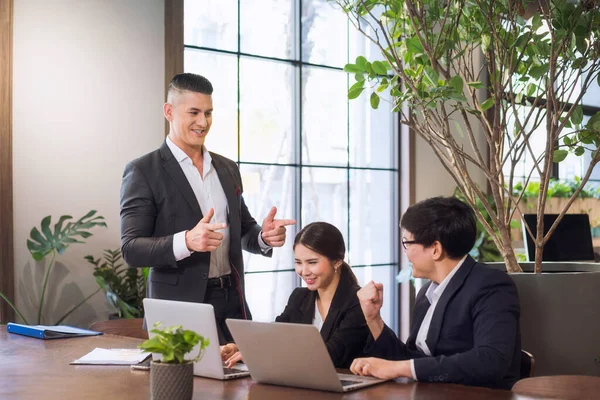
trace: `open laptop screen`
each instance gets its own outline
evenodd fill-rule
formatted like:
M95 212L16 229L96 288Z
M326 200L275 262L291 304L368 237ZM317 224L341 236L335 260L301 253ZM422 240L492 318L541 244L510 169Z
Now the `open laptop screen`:
M543 253L543 261L581 261L594 260L594 254L589 216L586 214L565 214L563 218L545 245ZM523 230L526 246L526 251L529 261L534 261L535 257L535 246L533 241L523 226ZM524 214L524 220L534 234L536 230L537 214ZM544 214L544 234L546 234L558 216L558 214Z

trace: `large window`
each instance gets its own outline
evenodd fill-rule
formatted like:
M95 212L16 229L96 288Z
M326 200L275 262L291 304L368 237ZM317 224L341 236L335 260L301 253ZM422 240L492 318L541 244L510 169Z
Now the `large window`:
M390 102L382 101L378 110L372 110L366 95L349 103L346 91L354 80L342 71L348 61L375 51L368 42L350 28L344 13L326 0L186 0L184 13L184 71L205 75L213 84L214 119L206 144L208 148L238 162L244 183L244 198L252 214L260 224L272 205L277 206L280 218L297 218L298 225L288 230L288 238L284 247L276 250L272 258L244 253L247 299L255 320L272 321L283 309L292 290L302 283L294 271L292 244L297 230L311 222L326 221L338 227L344 236L348 250L347 259L362 285L374 279L386 285L383 316L389 326L396 327L397 302L395 277L398 267L398 174L397 115L392 114Z

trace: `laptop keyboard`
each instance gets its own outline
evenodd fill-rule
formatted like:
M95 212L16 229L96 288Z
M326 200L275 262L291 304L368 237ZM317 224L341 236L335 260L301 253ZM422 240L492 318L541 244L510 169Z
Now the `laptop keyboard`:
M224 366L223 371L225 375L237 374L246 372L246 371L239 369L225 368Z
M340 379L340 381L343 387L344 387L357 384L362 383L361 381L347 380Z

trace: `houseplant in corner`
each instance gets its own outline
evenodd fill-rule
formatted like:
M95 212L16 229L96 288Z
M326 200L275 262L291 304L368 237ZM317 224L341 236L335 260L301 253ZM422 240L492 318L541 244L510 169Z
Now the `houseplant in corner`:
M510 232L512 219L524 214L523 199L525 189L532 180L539 181L536 229L527 229L535 244L535 274L512 274L521 295L523 347L535 354L537 371L543 373L598 373L592 356L600 349L585 349L579 345L600 334L598 318L585 312L599 308L597 292L600 274L591 272L588 276L541 274L544 245L568 209L583 189L600 159L600 112L589 104L594 98L585 94L592 85L600 85L600 6L599 1L534 0L337 0L350 22L379 48L381 59L369 61L362 56L344 67L345 71L354 75L356 82L349 89L348 98L356 98L364 91L370 92L371 106L378 108L381 93L388 90L404 125L426 142L455 183L502 255L507 272L521 273L523 265L518 262ZM543 218L550 181L559 164L568 157L584 157L590 160L582 172L582 178L551 227L545 227ZM561 271L562 266L545 266L546 270ZM514 189L520 182L522 190L513 196ZM557 296L557 292L567 291L568 296ZM564 342L552 342L551 335ZM485 217L478 203L487 211Z
M83 258L95 267L93 274L98 284L105 293L109 303L116 311L115 318L140 318L144 317L143 303L142 301L146 294L146 286L148 274L148 268L129 268L123 261L120 249L111 250L107 248L103 254L102 258L95 259L91 254Z
M62 215L51 230L51 216L47 216L41 220L41 233L36 226L31 229L30 237L27 241L27 247L35 261L43 261L48 255L52 255L48 265L43 264L45 269L37 313L36 325L44 323L58 325L101 289L96 290L74 306L55 321L43 321L45 297L50 274L55 264L56 256L64 253L71 244L79 243L84 244L83 240L92 236L90 229L97 227L107 227L103 217L96 215L96 210L91 210L87 214L75 221L70 221L74 217L67 215ZM26 324L31 324L19 310L1 291L0 297L6 301L13 309L19 318Z
M193 392L193 363L198 361L202 358L204 351L210 344L209 340L190 330L184 330L181 325L162 328L160 322L157 322L151 331L152 337L141 344L137 347L153 353L157 353L162 356L161 360L152 360L151 365L151 395L153 400L188 400L192 398ZM184 359L185 355L191 352L198 345L198 353L194 359Z

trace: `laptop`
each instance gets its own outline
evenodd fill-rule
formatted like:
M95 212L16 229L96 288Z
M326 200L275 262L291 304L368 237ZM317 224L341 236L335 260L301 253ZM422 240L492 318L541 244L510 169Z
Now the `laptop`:
M205 350L204 355L200 361L194 363L194 375L222 380L245 377L250 375L245 364L238 363L235 368L226 368L221 359L219 342L216 325L213 306L208 304L164 300L145 298L143 302L148 333L151 339L154 335L151 331L156 322L161 322L164 327L180 325L185 329L191 330L210 340L210 344ZM189 354L194 358L198 353L198 346ZM161 360L161 354L153 354L153 360Z
M306 324L280 323L266 323L244 320L227 319L226 323L242 354L245 362L251 374L252 379L258 383L265 383L283 386L289 386L338 392L346 392L381 383L386 381L375 378L337 373L319 331L315 326Z

